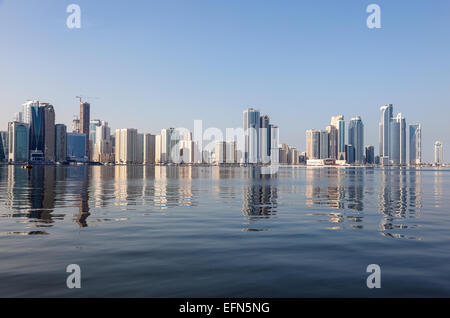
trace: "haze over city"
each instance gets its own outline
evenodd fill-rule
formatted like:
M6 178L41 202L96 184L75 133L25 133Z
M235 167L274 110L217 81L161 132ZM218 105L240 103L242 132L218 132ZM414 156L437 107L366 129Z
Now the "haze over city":
M377 1L382 10L382 29L367 29L365 9L370 2L354 1L339 3L328 1L311 4L294 1L263 3L256 1L218 3L209 1L179 2L139 2L77 1L82 10L82 29L74 30L66 28L66 8L70 1L0 1L0 36L3 44L0 53L0 130L5 130L14 113L22 110L22 103L31 98L54 105L58 122L70 127L73 116L79 113L78 95L97 97L91 100L91 117L108 121L112 128L132 127L144 132L157 133L165 127L184 127L192 129L194 120L202 118L205 127L242 127L242 110L253 106L267 113L280 129L280 141L295 146L301 151L305 150L305 130L310 129L323 129L334 115L343 114L347 122L354 116L361 116L365 127L365 144L374 146L378 155L378 124L380 120L380 105L391 104L405 116L408 124L418 122L422 123L423 161L433 162L433 142L440 139L444 145L450 144L446 112L450 107L449 76L450 70L448 32L450 22L447 18L450 7L449 1L435 1L430 8L426 2L392 1Z

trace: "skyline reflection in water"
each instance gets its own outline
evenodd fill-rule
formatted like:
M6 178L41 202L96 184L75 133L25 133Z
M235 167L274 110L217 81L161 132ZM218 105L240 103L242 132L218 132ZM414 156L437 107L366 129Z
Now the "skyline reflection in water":
M65 265L74 263L82 266L87 284L77 296L208 297L218 296L239 297L361 296L368 292L364 282L365 268L370 263L380 264L387 276L379 296L450 296L449 270L446 265L450 260L449 238L450 216L446 208L450 203L450 197L444 190L450 186L450 171L445 169L315 168L284 167L274 176L262 175L256 168L211 167L95 166L37 166L30 170L15 166L0 166L0 254L2 258L0 265L0 295L30 296L38 292L40 296L71 296L72 292L59 283L65 281Z
M0 182L3 189L0 199L4 207L0 210L3 218L19 219L35 230L30 230L27 234L49 234L45 229L70 216L54 210L59 207L73 208L72 220L81 228L88 226L92 208L97 211L113 206L123 211L132 210L139 206L149 207L149 213L153 210L166 210L176 207L194 208L204 196L212 195L225 204L234 205L241 199L241 213L250 223L276 216L279 204L279 192L296 195L296 203L304 208L306 215L317 217L317 222L327 222L326 229L343 229L347 223L354 229L364 229L365 208L380 212L379 229L383 235L404 238L403 234L390 232L417 226L418 224L407 225L401 221L411 219L422 211L422 174L433 175L433 207L441 208L443 192L442 181L448 170L390 169L356 168L339 169L333 168L291 169L281 169L279 174L274 176L260 174L258 169L245 168L140 166L91 167L87 166L63 167L43 166L28 170L15 166L2 166L0 170ZM129 216L116 218L91 218L92 222L113 220L126 221ZM308 207L316 207L310 212ZM412 236L413 240L421 238Z

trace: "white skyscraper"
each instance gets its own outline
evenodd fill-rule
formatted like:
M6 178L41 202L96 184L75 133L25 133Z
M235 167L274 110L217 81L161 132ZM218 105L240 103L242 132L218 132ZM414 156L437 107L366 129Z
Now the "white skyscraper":
M435 161L435 165L441 165L443 162L443 146L441 141L436 141L434 145L434 151Z
M397 116L392 119L390 127L390 133L389 131L390 136L389 141L390 150L389 159L389 163L393 165L404 165L407 163L406 156L407 152L406 151L407 140L406 139L406 121L400 112Z
M135 164L137 161L137 141L138 143L137 130L130 128L126 128L124 129L117 129L116 132L116 139L115 137L116 143L116 163L121 164Z
M258 163L260 158L260 141L259 143L260 136L259 132L260 124L260 111L250 108L243 112L243 125L245 146L244 151L244 162L254 164Z
M390 133L391 123L393 115L393 104L388 104L380 108L381 114L381 120L379 126L379 133L380 147L379 145L380 153L380 162L384 165L388 165L390 162Z
M409 159L410 157L409 163L412 165L421 164L422 160L422 146L421 133L422 129L421 124L413 124L409 125L409 155L410 153Z

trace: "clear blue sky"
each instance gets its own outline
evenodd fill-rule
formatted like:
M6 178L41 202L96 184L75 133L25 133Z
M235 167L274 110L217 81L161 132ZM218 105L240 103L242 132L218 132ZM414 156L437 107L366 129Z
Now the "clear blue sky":
M0 130L6 128L14 113L21 110L21 104L31 98L52 102L56 109L57 121L70 125L72 118L80 110L75 95L100 97L91 101L91 117L108 121L113 128L134 127L142 131L155 133L165 127L181 127L192 128L194 119L203 119L206 127L212 126L221 128L242 126L242 110L249 106L257 107L280 126L281 141L304 149L306 128L325 128L332 115L343 114L348 121L353 115L360 115L365 123L366 143L378 146L379 107L387 103L394 103L394 113L402 112L409 122L423 123L423 144L425 160L432 160L433 142L438 139L444 141L444 149L450 149L450 1L309 1L219 0L201 1L181 0L175 1L39 0L0 0ZM74 31L66 27L66 7L73 2L82 8L82 28ZM366 6L375 2L381 6L382 29L366 28Z

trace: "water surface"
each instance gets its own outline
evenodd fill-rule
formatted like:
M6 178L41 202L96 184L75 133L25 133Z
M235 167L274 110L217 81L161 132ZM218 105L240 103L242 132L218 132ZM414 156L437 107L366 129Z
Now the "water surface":
M310 168L282 168L277 176L262 176L255 168L115 166L34 167L31 171L12 166L0 166L0 296L9 297L300 297L450 297L450 169ZM382 272L382 289L373 290L366 288L366 267L370 264L380 264ZM66 288L66 267L70 264L79 264L82 270L82 289Z

